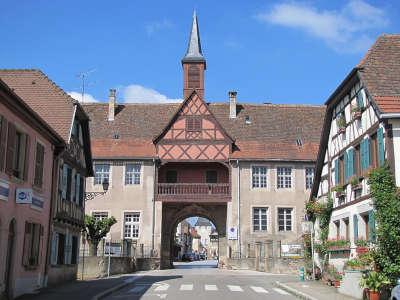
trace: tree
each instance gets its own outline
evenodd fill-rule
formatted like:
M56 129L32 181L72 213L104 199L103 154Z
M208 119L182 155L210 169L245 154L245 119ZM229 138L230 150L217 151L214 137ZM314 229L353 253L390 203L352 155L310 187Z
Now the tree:
M109 218L97 219L92 216L85 215L85 231L87 235L87 239L89 243L89 254L92 256L97 256L97 251L98 245L102 238L106 236L110 230L111 226L117 222L115 218L112 216Z
M391 280L393 285L400 274L400 197L399 192L396 186L394 178L390 171L389 167L386 165L370 172L369 182L375 211L376 227L376 248L374 252L374 258L377 268Z

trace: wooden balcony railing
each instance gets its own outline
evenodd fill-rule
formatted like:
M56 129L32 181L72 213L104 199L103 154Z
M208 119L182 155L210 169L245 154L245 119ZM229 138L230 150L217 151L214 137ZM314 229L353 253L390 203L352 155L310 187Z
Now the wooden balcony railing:
M55 217L60 219L67 220L78 225L83 225L84 221L84 208L73 202L61 199L61 197L58 197L57 202L57 204L55 208Z
M231 188L229 183L218 183L214 184L200 183L158 183L157 187L157 191L156 200L166 202L208 202L206 203L216 202L225 203L231 201Z

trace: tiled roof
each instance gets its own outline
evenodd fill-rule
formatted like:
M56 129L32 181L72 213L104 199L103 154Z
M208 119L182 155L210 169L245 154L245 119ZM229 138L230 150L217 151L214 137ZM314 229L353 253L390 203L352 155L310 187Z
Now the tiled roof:
M393 112L400 112L400 34L395 34L391 35L385 34L380 36L358 65L359 73L369 92L375 100L382 113Z
M238 104L238 114L236 119L229 119L229 103L213 103L208 106L222 126L234 140L237 147L231 157L243 159L311 160L316 159L325 108L324 106L286 105L262 104ZM114 121L108 121L108 103L92 103L82 105L91 119L91 126L92 150L94 158L139 157L156 157L155 148L152 141L166 125L177 111L179 104L119 104ZM300 137L302 146L298 146L296 142ZM246 124L246 117L252 124Z
M39 70L27 69L20 69L12 70L0 69L0 78L21 98L51 127L67 142L68 141L72 120L75 100L67 94L53 82L43 73Z

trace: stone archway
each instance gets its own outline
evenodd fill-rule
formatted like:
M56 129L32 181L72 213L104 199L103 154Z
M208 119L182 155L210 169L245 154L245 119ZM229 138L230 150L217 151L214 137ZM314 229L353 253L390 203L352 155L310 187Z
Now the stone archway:
M226 228L227 204L187 203L163 203L162 212L162 225L161 248L161 262L160 266L162 269L173 268L173 256L172 249L174 233L178 223L189 217L198 216L208 219L215 225L219 238L219 264L224 264L226 261L226 250L227 245L226 234Z

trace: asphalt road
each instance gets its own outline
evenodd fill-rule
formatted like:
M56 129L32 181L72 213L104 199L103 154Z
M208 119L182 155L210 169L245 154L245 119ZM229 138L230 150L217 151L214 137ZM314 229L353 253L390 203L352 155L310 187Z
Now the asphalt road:
M295 297L280 289L273 285L275 281L286 281L289 277L285 275L275 275L252 271L245 271L223 270L215 268L216 261L199 261L201 262L181 263L175 264L176 268L169 270L158 270L144 273L134 282L122 289L110 295L106 299L110 300L139 299L163 299L180 300L215 299L222 300L277 299L282 300L296 299Z

